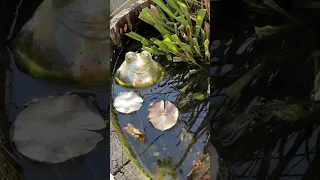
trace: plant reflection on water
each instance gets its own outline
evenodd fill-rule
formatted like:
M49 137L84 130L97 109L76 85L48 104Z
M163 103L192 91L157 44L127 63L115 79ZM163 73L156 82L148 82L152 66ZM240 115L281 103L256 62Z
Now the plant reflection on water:
M185 179L203 153L207 153L206 147L209 136L209 98L208 93L209 79L207 73L203 71L189 70L181 65L170 65L166 67L166 76L157 84L149 88L134 90L138 91L143 99L143 106L137 112L130 114L126 114L116 113L120 125L122 129L129 123L144 133L146 138L146 143L141 143L122 130L129 141L130 145L142 163L152 174L156 174L165 178L169 176L173 178ZM168 130L164 131L160 131L153 127L148 118L148 110L151 104L159 100L166 100L172 102L178 109L180 113L180 117L177 124ZM121 92L126 92L132 89L121 87L113 82L113 89L112 93L113 99ZM163 60L159 58L156 60L163 64ZM200 84L199 78L204 80ZM119 67L121 61L116 63ZM123 54L119 56L120 60Z
M314 100L313 94L317 94L317 80L314 85L315 75L313 61L306 61L315 47L314 45L315 37L310 38L309 34L302 29L294 25L289 28L274 34L263 37L256 36L253 26L279 25L287 23L282 17L251 12L238 10L227 18L220 18L226 14L221 14L215 25L212 30L215 35L211 49L211 112L211 141L219 153L220 159L219 179L305 179L320 179L318 168L320 162L319 155L319 139L320 135L319 120L319 102ZM265 17L269 17L266 21Z

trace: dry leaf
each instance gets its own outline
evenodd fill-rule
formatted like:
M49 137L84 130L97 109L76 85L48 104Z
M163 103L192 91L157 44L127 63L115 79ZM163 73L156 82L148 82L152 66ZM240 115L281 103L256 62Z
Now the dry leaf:
M124 130L129 134L134 137L141 142L144 142L146 138L145 137L145 136L139 129L135 128L132 124L128 123L126 127L124 127Z

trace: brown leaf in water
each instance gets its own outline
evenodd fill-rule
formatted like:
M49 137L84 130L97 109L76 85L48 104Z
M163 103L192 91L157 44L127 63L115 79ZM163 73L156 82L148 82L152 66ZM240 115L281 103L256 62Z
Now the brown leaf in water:
M126 127L124 127L124 130L129 134L134 137L141 142L144 142L145 140L145 136L139 129L135 128L132 124L128 123Z

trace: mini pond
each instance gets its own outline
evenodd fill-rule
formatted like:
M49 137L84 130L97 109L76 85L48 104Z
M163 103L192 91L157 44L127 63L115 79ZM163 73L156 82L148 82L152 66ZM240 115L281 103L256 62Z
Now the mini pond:
M232 7L222 3L216 5L221 9L213 20L215 24L210 31L215 35L211 49L212 60L211 65L211 83L217 85L211 91L211 103L214 107L211 118L212 127L211 132L211 141L218 151L220 158L219 179L266 179L289 180L308 180L320 178L319 169L319 105L317 101L313 101L312 93L314 76L313 63L307 60L308 57L313 50L318 48L319 39L310 35L298 26L293 25L279 14L267 14L250 11L247 5L240 3ZM287 24L292 27L270 36L256 36L253 26L262 27L268 25L276 26Z
M112 111L116 113L117 121L120 127L122 132L128 140L129 144L141 165L151 174L155 174L159 173L159 168L162 167L172 170L178 179L186 179L188 174L194 168L195 164L204 152L205 147L209 133L206 121L208 113L209 99L207 98L197 100L196 98L192 99L190 97L194 97L196 93L201 94L207 94L206 90L209 82L207 72L193 74L184 64L168 64L167 60L160 57L154 57L155 61L159 62L165 69L165 75L158 83L150 87L142 89L137 89L127 88L120 86L114 81L112 85L112 101L121 93L126 92L135 91L144 99L141 107L138 111L128 114L119 113L112 107ZM178 107L180 114L177 124L168 130L162 131L158 130L150 123L148 118L150 105L160 100L169 101ZM129 45L125 45L123 49L117 50L113 57L113 68L115 72L124 60L126 52L131 51L136 52L140 52L138 43L130 41ZM129 123L146 135L146 140L142 142L126 132L124 129L128 124ZM198 81L198 78L204 79L194 88L190 88L184 93L183 87L192 82Z
M28 106L30 102L45 98L52 96L60 96L69 93L75 93L93 96L100 110L102 115L105 120L109 119L109 111L110 85L90 86L71 85L49 81L36 79L20 71L17 67L13 55L9 49L8 49L10 65L10 71L8 75L7 114L7 118L10 124L14 121L19 114ZM73 159L66 162L54 164L50 163L40 163L36 161L33 161L22 156L13 148L23 169L24 179L29 180L41 180L46 179L50 180L63 179L74 179L85 180L89 179L104 180L110 179L110 174L106 170L109 166L109 146L110 142L109 135L109 128L104 128L98 132L105 138L96 145L92 151L82 156ZM22 26L29 18L39 4L39 2L25 2L21 0L17 6L17 12L15 12L15 17L13 21L11 30L8 39L12 37L13 38ZM33 128L42 128L40 125Z

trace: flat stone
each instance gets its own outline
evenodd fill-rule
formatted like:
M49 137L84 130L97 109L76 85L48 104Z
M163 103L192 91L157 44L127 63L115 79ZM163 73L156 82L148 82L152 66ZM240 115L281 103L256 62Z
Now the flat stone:
M130 161L130 160L126 154L125 155L125 150L121 144L120 140L119 140L112 124L111 122L110 124L110 173L112 174L116 173L119 169L120 168Z
M141 176L140 172L133 162L130 161L129 157L125 154L125 150L118 137L116 133L112 124L111 122L110 125L110 172L114 177L115 180L143 180L145 179Z
M139 170L137 168L134 164L134 163L130 161L130 162L123 167L114 177L115 180L144 180L144 179L140 174Z

